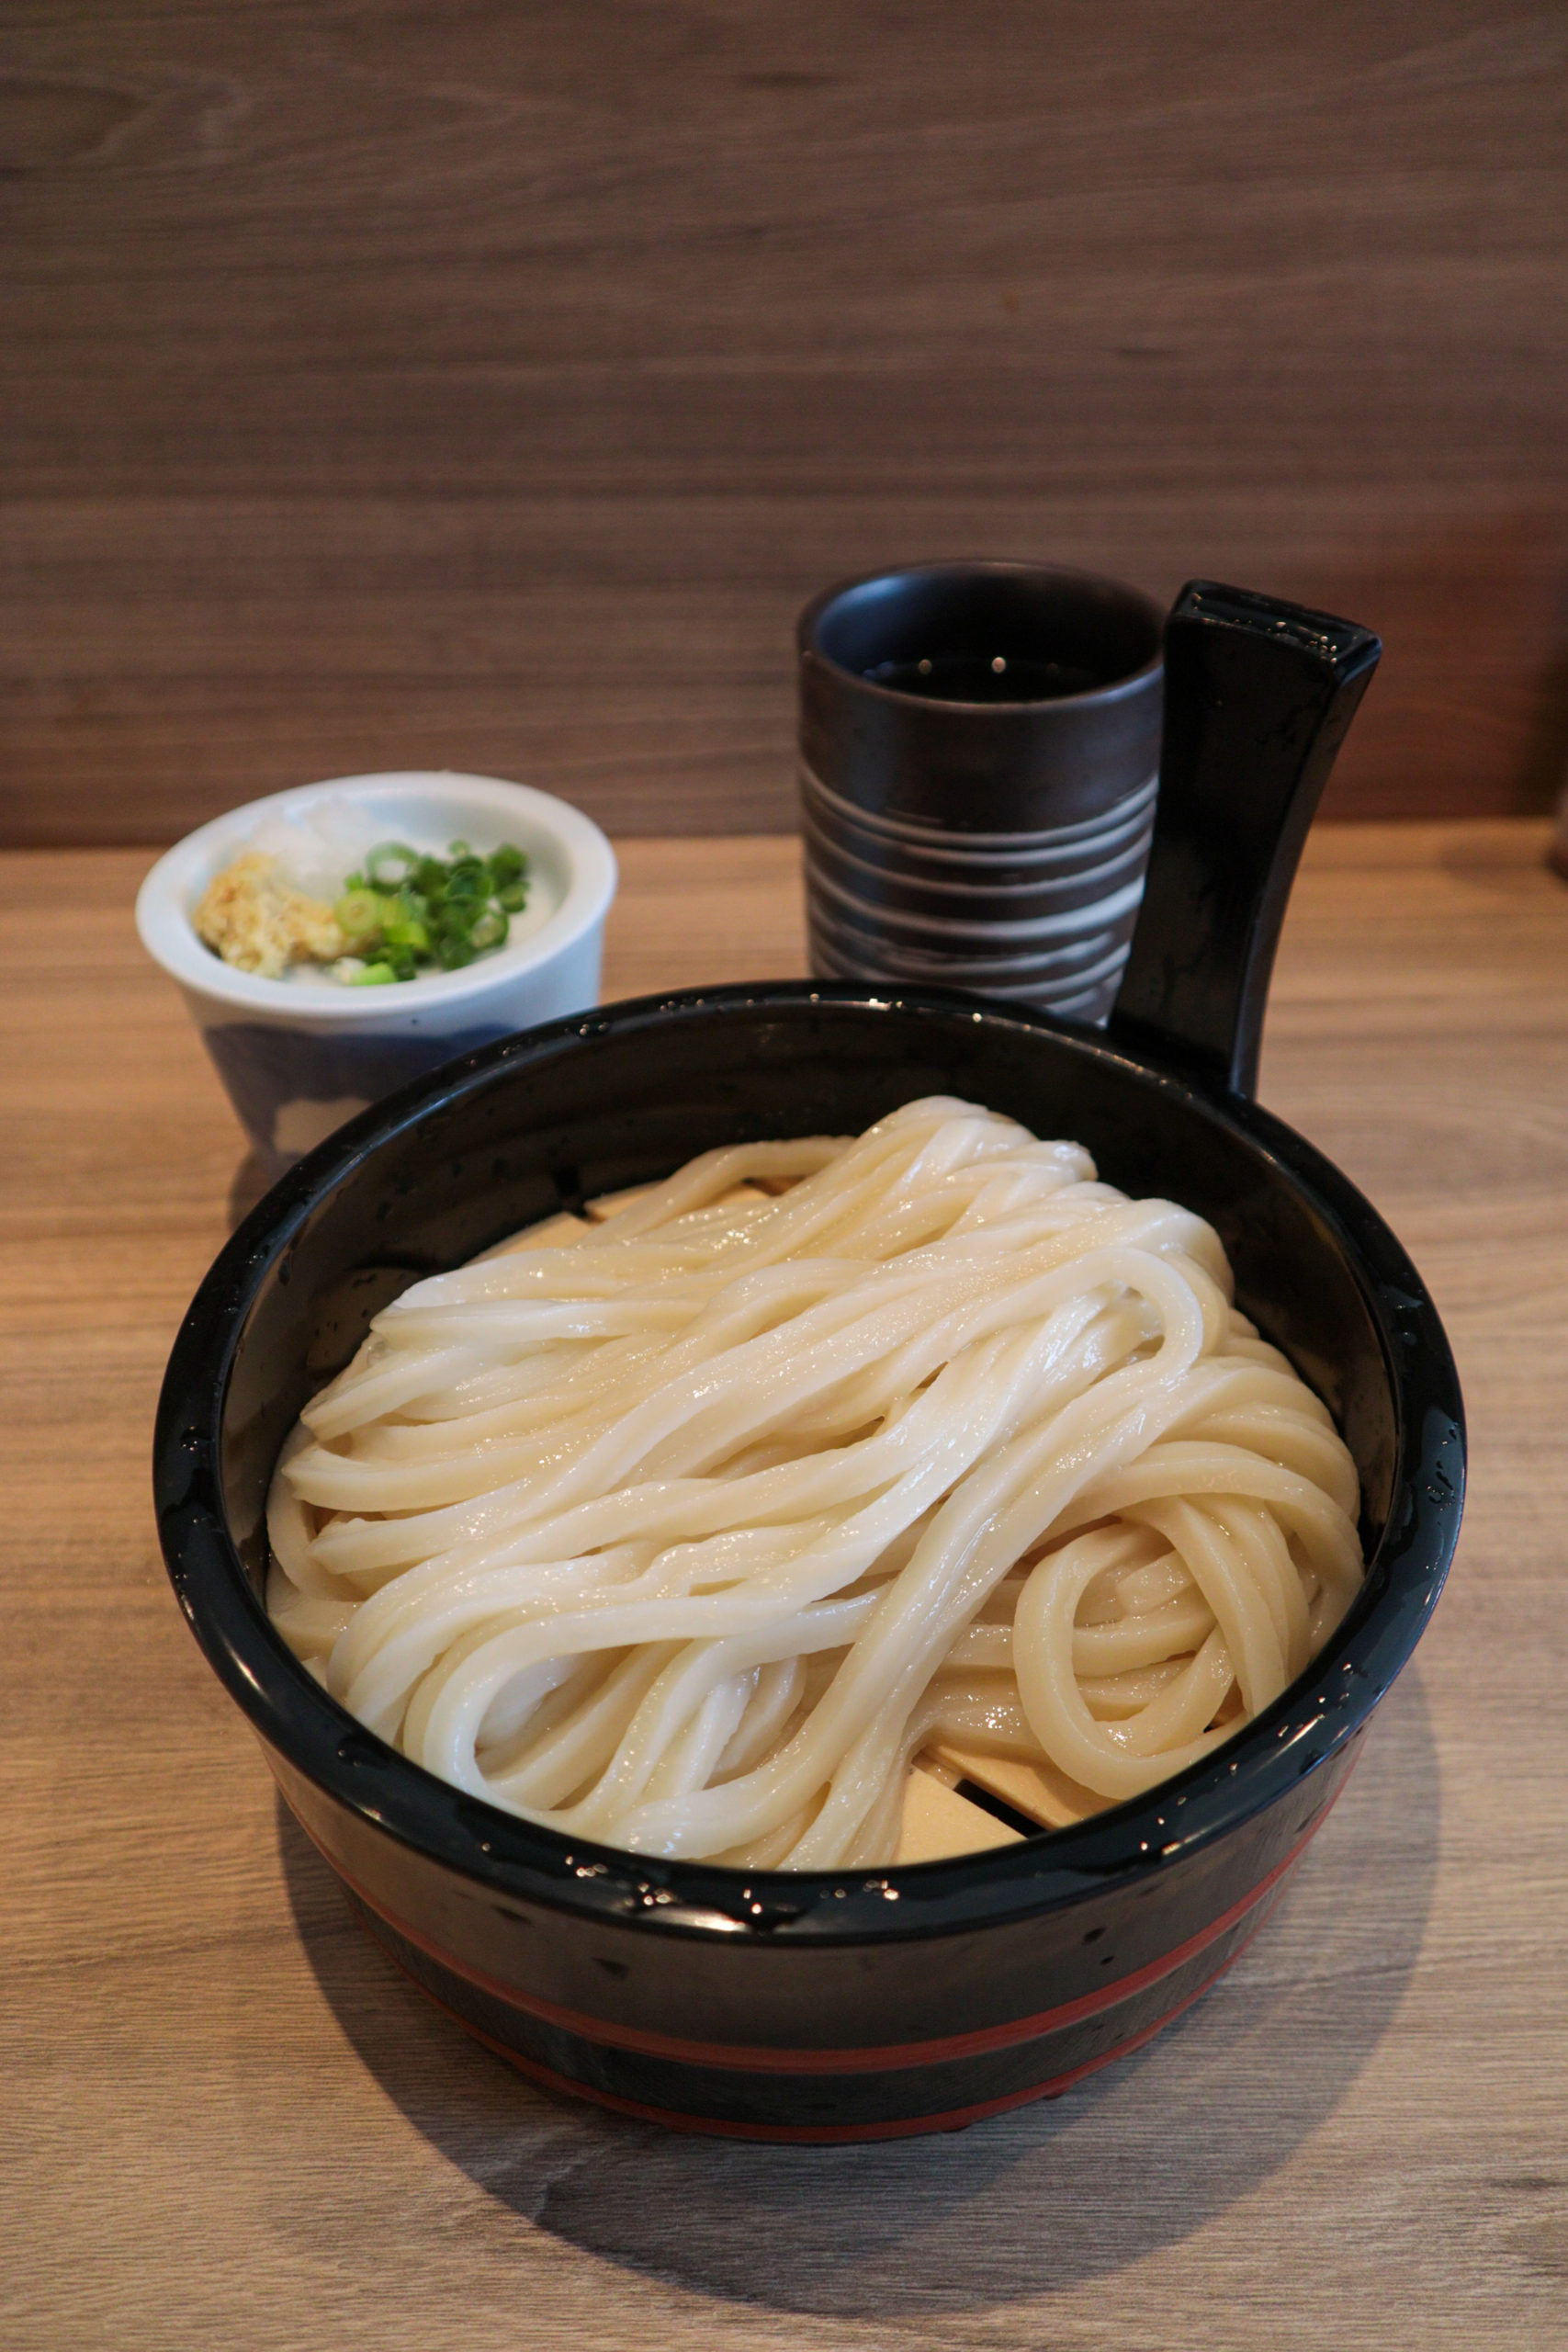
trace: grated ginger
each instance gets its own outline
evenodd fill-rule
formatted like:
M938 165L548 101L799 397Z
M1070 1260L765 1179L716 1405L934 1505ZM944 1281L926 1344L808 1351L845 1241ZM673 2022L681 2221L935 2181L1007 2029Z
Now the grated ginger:
M193 919L197 936L230 966L268 978L281 978L289 964L303 961L328 964L344 954L347 944L330 907L291 886L278 871L276 858L251 851L220 872L206 890Z

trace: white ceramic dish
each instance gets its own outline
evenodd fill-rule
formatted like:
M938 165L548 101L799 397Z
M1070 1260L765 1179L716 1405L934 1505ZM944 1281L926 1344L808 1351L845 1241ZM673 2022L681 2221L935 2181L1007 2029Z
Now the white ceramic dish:
M135 915L142 944L180 988L243 1124L258 1149L280 1169L378 1097L466 1050L534 1023L586 1008L598 1001L604 922L617 884L614 854L596 824L565 802L530 787L492 778L441 772L398 772L324 780L238 808L194 831L159 860L141 885ZM457 837L483 852L511 842L530 859L530 905L505 945L460 970L388 986L357 989L327 978L268 979L228 967L196 935L192 916L212 876L244 852L270 821L312 816L324 809L366 820L371 835L440 853Z

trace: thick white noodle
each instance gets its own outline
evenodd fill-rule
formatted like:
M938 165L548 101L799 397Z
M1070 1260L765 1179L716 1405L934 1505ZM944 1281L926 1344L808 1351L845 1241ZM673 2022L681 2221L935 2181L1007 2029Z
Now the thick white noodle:
M1088 1154L957 1100L912 1102L859 1136L754 1144L706 1154L598 1225L516 1240L455 1272L417 1283L379 1315L354 1363L312 1402L281 1455L270 1501L270 1612L288 1641L352 1713L421 1764L468 1792L568 1834L660 1856L711 1857L750 1869L865 1867L892 1860L910 1758L933 1739L1053 1767L1104 1803L1132 1797L1208 1752L1280 1694L1341 1617L1361 1580L1356 1471L1324 1405L1232 1306L1230 1272L1213 1229L1167 1200L1131 1201L1098 1181Z

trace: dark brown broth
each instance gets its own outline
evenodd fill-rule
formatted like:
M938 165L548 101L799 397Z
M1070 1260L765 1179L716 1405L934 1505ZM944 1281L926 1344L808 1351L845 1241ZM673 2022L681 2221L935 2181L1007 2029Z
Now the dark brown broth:
M879 662L862 673L871 683L925 699L988 704L1033 702L1058 699L1095 690L1111 682L1104 673L1076 663L1035 657L956 651L938 652L923 658Z

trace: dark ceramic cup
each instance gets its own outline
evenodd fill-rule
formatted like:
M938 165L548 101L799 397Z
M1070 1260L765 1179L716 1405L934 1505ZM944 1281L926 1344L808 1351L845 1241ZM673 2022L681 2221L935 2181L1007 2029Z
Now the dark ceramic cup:
M173 1351L159 1414L155 1477L162 1538L179 1602L220 1679L256 1732L287 1801L385 1949L429 1995L533 2080L668 2124L783 2141L868 2139L955 2126L1061 2089L1144 2041L1194 1999L1259 1928L1348 1774L1371 1716L1428 1621L1458 1533L1464 1461L1459 1385L1437 1311L1404 1250L1371 1205L1319 1152L1251 1101L1263 1000L1300 838L1377 650L1364 631L1218 589L1190 589L1172 618L1166 776L1142 922L1109 1033L958 994L795 982L708 990L611 1007L484 1047L354 1121L291 1171L236 1234L202 1285ZM1368 1577L1354 1607L1297 1682L1229 1743L1167 1783L1072 1827L948 1861L866 1871L749 1873L571 1842L438 1781L350 1718L289 1653L265 1614L265 1500L279 1447L304 1401L352 1356L374 1314L416 1277L457 1264L519 1226L598 1193L662 1176L699 1149L756 1136L850 1130L928 1092L959 1093L1091 1148L1104 1176L1133 1193L1174 1195L1213 1222L1233 1261L1239 1301L1329 1404L1359 1470Z
M1161 611L1134 589L1085 572L1018 564L968 562L918 567L839 584L808 605L799 620L800 786L811 969L823 977L953 983L1096 1022L1111 1010L1136 919L1153 824L1162 710Z

